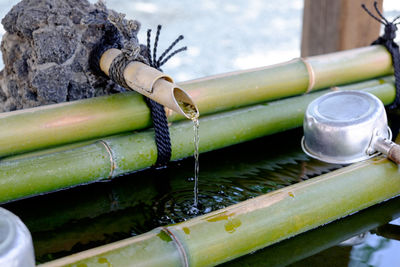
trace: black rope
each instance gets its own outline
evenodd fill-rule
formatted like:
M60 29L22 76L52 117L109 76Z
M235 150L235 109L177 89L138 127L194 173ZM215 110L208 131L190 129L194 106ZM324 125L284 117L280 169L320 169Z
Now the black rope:
M171 155L171 145L167 118L165 112L164 106L156 102L151 99L147 98L147 103L150 108L154 127L157 147L158 155L157 161L156 165L161 166L165 165L170 161ZM162 71L160 67L168 61L171 57L179 52L174 51L169 55L167 60L165 60L160 63L160 59L168 53L179 41L183 39L183 36L180 36L163 52L161 57L157 60L157 50L159 38L162 26L158 25L153 48L153 56L151 56L151 32L150 28L147 32L147 46L146 50L147 54L147 59L150 66ZM186 47L182 47L179 51L183 51L187 49Z
M149 98L146 99L147 104L151 111L151 116L153 121L153 125L155 133L155 140L157 148L157 159L156 166L163 166L167 164L170 160L171 156L171 144L169 131L167 118L165 113L164 106Z
M395 81L396 95L395 101L393 103L389 108L393 109L400 106L400 55L399 46L393 41L396 37L397 26L400 22L396 22L400 17L399 15L390 23L382 14L377 5L376 0L374 3L374 7L378 16L375 16L372 12L368 10L364 4L362 4L362 8L373 18L385 26L384 30L384 34L372 43L372 45L384 45L391 55L393 64Z

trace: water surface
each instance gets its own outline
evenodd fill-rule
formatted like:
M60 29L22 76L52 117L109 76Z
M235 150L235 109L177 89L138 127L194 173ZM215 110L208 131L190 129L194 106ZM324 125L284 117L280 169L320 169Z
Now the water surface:
M167 169L150 169L119 178L109 182L98 183L7 204L3 206L15 213L26 223L32 234L38 262L43 262L143 233L159 226L184 221L197 215L190 211L193 206L193 158L171 163ZM342 166L327 164L309 158L301 151L299 143L302 134L299 129L212 152L202 154L199 187L199 214L207 213L239 202L319 175ZM318 259L329 257L338 266L352 266L371 262L372 266L390 266L399 254L391 252L390 248L399 248L399 242L372 234L368 234L359 242L337 247L336 245L352 236L364 233L390 221L392 217L400 216L399 209L374 207L383 214L381 219L371 224L363 217L356 223L346 223L352 225L359 225L358 229L347 229L343 224L329 231L329 225L318 229L317 233L305 238L301 235L293 239L296 247L304 249L305 253L293 255L293 248L280 248L279 257L274 257L278 263L270 266L280 266L279 264L301 264L296 266L318 266ZM265 258L277 249L272 246L272 252L267 249L229 263L233 265L264 266ZM311 247L307 247L311 239L322 243Z

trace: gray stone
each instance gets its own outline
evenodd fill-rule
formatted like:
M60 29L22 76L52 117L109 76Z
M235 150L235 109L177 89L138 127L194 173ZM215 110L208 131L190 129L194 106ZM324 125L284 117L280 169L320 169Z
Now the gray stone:
M34 76L32 82L32 86L36 88L37 92L38 98L45 99L50 103L56 103L63 102L67 100L68 89L68 85L71 77L70 73L67 68L63 66L59 66L55 65L57 66L50 67L46 69L37 71Z
M33 43L35 51L37 52L38 64L53 62L59 64L65 63L64 62L73 56L76 48L77 38L74 30L69 27L63 26L58 26L54 28L38 29L33 34Z
M1 21L7 33L3 35L1 46L5 68L0 72L0 111L8 111L48 104L74 100L119 92L124 90L105 77L91 69L89 59L94 48L102 39L105 35L106 28L110 26L110 22L106 19L108 15L118 15L115 11L109 10L102 4L91 4L86 0L23 0L14 6ZM140 26L138 22L134 22L137 26L137 31L133 32L133 36L137 43L137 32Z

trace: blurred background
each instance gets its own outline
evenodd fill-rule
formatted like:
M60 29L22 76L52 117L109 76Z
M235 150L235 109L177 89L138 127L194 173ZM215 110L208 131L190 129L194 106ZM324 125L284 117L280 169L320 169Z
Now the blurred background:
M107 0L105 5L119 12L126 13L128 19L135 19L141 22L142 26L139 36L140 43L146 43L146 29L153 29L153 34L158 24L163 26L160 38L159 49L161 53L180 33L186 37L180 44L188 46L188 50L172 58L163 68L164 72L172 76L177 82L220 73L269 65L289 60L300 56L302 31L303 11L304 3L319 3L319 5L307 9L312 12L310 29L316 26L321 26L321 19L330 24L328 19L333 17L323 15L324 9L333 9L330 3L339 1L287 0L274 1L252 0L232 0L228 1L214 0L191 1L171 0L128 1L118 0ZM390 20L400 13L400 3L396 0L383 0L384 13ZM0 16L2 19L17 1L13 0L0 0ZM352 15L349 25L354 25L352 18L357 19L357 13ZM366 19L377 28L378 23L368 18ZM371 9L374 1L364 1ZM327 44L331 44L332 35L326 37ZM357 7L348 7L358 11L362 11L357 2ZM4 33L4 29L0 25L0 36ZM307 39L312 39L315 34L311 33L312 37L306 36ZM318 47L324 47L324 44L316 43ZM347 3L353 3L353 1L341 0ZM1 60L0 69L4 66ZM90 0L93 4L98 0Z

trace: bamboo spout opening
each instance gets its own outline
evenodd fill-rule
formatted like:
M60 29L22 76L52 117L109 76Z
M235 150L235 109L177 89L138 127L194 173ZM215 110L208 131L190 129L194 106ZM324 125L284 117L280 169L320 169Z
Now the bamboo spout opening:
M123 71L123 75L126 82L129 87L128 89L134 90L145 96L182 115L189 119L193 119L199 117L199 112L197 107L191 98L186 92L173 82L172 78L158 70L143 63L136 61L131 61ZM100 60L100 67L105 74L109 76L109 72L110 66L115 58L122 53L120 50L112 48L104 52Z
M197 107L189 95L183 90L177 87L176 86L173 90L173 95L178 106L180 110L180 113L184 115L186 118L191 119L191 120L199 117L199 112Z

